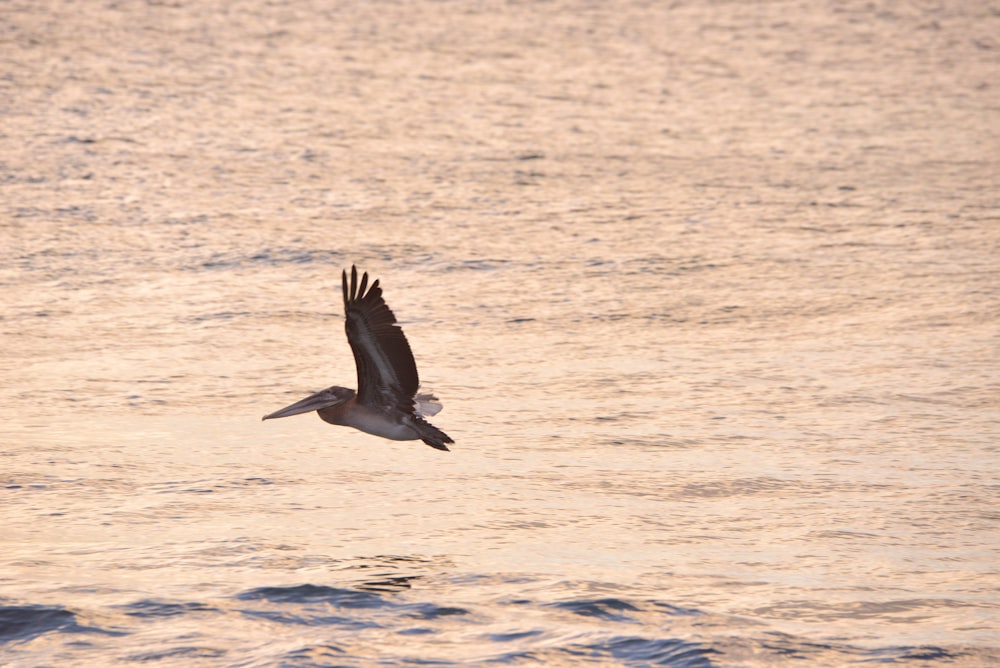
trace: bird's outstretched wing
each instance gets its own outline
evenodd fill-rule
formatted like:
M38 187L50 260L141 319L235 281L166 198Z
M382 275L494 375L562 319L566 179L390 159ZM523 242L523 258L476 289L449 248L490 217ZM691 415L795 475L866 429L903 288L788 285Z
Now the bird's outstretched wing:
M346 320L345 325L348 340L356 361L358 381L358 403L372 405L395 405L409 412L413 410L413 400L419 386L419 379L413 355L407 340L394 315L384 301L378 279L368 286L368 273L363 273L359 285L356 267L352 266L349 282L346 270L342 275L342 281Z

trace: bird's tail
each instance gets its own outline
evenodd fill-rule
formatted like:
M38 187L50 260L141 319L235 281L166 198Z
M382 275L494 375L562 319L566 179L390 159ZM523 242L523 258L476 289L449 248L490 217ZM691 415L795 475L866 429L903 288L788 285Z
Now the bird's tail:
M432 447L441 450L448 451L449 449L446 444L454 443L453 439L436 427L414 414L412 426L423 442Z

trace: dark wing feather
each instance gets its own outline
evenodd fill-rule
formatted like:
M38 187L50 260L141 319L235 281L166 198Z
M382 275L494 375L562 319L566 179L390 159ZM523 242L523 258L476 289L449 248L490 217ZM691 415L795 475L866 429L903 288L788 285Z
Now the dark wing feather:
M408 412L413 409L413 398L419 386L419 379L413 355L407 340L394 315L384 301L378 279L368 288L368 272L363 273L359 286L356 267L352 266L349 284L346 270L342 275L347 337L355 358L358 377L358 401L363 404L399 406Z

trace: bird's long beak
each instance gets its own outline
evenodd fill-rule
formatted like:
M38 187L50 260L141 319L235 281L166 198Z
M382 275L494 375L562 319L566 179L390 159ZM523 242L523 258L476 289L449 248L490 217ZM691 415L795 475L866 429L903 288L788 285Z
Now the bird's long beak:
M328 390L323 390L267 415L263 416L262 420L277 418L281 418L317 410L337 405L347 400L338 397Z

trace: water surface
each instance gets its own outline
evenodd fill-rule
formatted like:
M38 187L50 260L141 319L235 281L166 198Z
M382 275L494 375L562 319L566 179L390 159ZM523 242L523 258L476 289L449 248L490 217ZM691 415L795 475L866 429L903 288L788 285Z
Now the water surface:
M10 666L135 664L256 666L570 664L704 666L892 664L977 667L1000 661L998 596L1000 223L997 12L979 3L628 3L620 4L236 3L226 7L122 2L82 7L8 2L3 14L4 76L0 78L0 309L0 662ZM261 423L260 416L328 384L354 385L354 364L342 331L339 274L353 263L379 277L415 351L423 382L446 406L433 421L458 441L450 453L378 439L305 416Z

